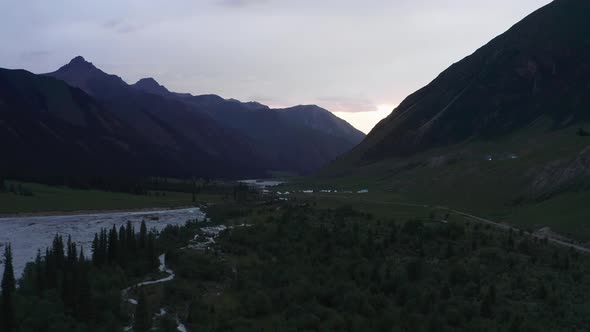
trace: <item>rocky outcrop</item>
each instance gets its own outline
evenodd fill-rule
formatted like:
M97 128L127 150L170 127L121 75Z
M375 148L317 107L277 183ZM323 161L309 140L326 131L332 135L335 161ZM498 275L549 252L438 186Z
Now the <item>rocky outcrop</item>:
M590 146L586 146L573 160L558 160L550 163L544 166L540 169L536 169L530 172L531 181L531 185L528 193L530 198L541 199L547 198L558 192L566 190L578 189L582 189L583 183L582 179L590 177Z

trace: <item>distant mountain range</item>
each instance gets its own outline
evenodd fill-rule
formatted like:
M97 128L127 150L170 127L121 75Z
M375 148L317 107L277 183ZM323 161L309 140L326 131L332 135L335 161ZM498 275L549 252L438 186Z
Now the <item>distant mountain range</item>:
M105 73L79 55L53 73L37 75L21 70L0 70L0 121L2 145L11 153L11 161L0 166L0 171L59 174L86 173L141 174L178 176L237 177L264 176L273 170L304 174L312 172L350 149L364 138L364 134L326 110L314 105L298 106L285 110L275 110L256 102L242 102L213 95L195 95L171 92L152 78L142 79L130 86L118 76Z

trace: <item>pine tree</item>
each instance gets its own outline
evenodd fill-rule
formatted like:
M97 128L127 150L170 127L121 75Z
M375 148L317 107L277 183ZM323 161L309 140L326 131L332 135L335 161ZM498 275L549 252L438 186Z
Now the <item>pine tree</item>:
M127 233L126 239L127 243L128 252L131 256L132 255L136 253L136 244L135 231L133 226L130 221L127 221L126 231Z
M76 300L75 313L78 318L84 321L89 321L91 318L92 308L91 293L88 270L87 264L84 255L83 246L80 251L80 255L78 261L77 267L77 271L78 277L76 287Z
M94 265L98 267L100 265L99 262L99 250L100 250L99 246L99 241L98 234L95 233L94 239L92 243L92 262Z
M63 239L60 235L56 235L54 239L51 251L54 257L56 266L57 268L61 268L64 266L65 262L65 253Z
M43 262L40 249L38 249L37 255L35 261L35 290L37 294L41 294L44 289L45 285L45 276L43 266Z
M15 327L13 295L16 288L16 283L13 268L11 245L9 243L6 247L4 256L5 260L5 266L1 285L2 295L1 293L2 301L2 321L3 331L13 331Z
M192 177L192 202L195 203L196 203L196 182L194 177Z
M117 229L115 225L114 224L112 228L109 232L108 239L108 259L109 263L114 263L117 261L118 255L118 246L119 238L117 233Z
M76 263L78 258L77 249L76 243L71 241L71 236L68 236L67 249L67 256L66 261L69 268L73 268L74 267Z
M101 229L101 233L99 239L99 265L102 265L106 263L108 242L106 229Z
M145 221L142 221L141 223L139 239L139 245L142 250L146 248L147 244L147 227Z
M149 267L150 269L154 269L158 267L159 262L158 261L157 253L155 245L155 234L151 231L148 236L146 252L147 259L149 263Z
M56 271L54 260L54 258L49 248L46 248L45 255L45 266L44 271L46 283L46 288L54 288L57 282L56 279L56 275L55 271Z
M121 225L120 229L119 230L119 241L118 248L119 248L118 255L119 266L124 267L127 265L127 249L126 234L126 230L124 225Z
M86 259L84 253L84 249L82 245L80 251L78 261L79 264L84 264L86 263Z
M62 272L64 282L62 288L62 300L66 307L71 308L75 308L76 292L76 286L78 281L77 264L78 258L77 253L76 244L72 242L71 237L72 236L68 236L67 245L67 251L66 262Z
M63 280L60 275L59 271L63 270L65 266L65 254L64 247L63 238L57 234L56 235L53 241L51 249L47 249L46 254L46 270L47 288L56 288L59 290L62 290Z
M138 302L136 308L134 320L134 325L133 327L135 332L144 332L150 330L152 326L152 322L148 304L145 295L142 290L139 295Z

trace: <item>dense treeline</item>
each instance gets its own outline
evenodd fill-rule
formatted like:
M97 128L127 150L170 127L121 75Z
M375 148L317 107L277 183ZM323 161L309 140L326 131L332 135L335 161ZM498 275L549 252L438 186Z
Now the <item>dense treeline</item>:
M4 258L4 264L5 268L3 274L1 285L1 289L0 318L0 326L2 331L13 331L16 325L14 314L14 293L16 289L16 283L14 275L12 260L12 252L11 245L9 244L5 247Z
M0 318L3 324L3 331L56 331L120 331L129 321L129 315L121 309L121 290L134 281L149 273L157 271L159 246L156 232L147 230L146 225L142 222L139 232L135 232L134 226L129 222L119 228L103 229L96 235L92 245L92 259L87 259L83 248L79 248L69 237L65 242L61 235L56 235L51 246L43 252L39 251L35 261L27 265L16 290L11 261L12 254L10 246L6 247L4 280L2 284L2 314Z
M17 181L39 183L54 186L63 186L75 189L88 189L127 193L141 195L146 195L152 191L168 191L190 193L196 192L197 194L201 192L213 193L218 194L231 193L233 182L215 181L205 178L193 178L177 179L161 177L116 177L112 176L108 177L104 176L20 176L14 175L10 176L4 175L0 175L0 191L5 178Z
M133 277L140 276L158 267L158 252L156 248L156 238L157 234L153 231L148 231L145 222L141 223L140 230L137 234L134 227L131 222L127 222L127 225L121 225L119 230L114 226L109 230L103 229L95 236L92 245L92 262L95 267L102 267L106 265L115 265L124 269Z
M0 193L4 192L8 192L16 195L27 196L33 196L34 194L31 188L27 186L24 186L20 183L16 183L7 181L4 179L0 177Z
M33 196L34 192L30 187L20 182L37 183L53 186L63 186L74 189L95 190L126 193L135 195L158 196L167 196L166 192L187 193L192 194L193 202L202 194L222 196L227 199L244 200L256 195L257 191L241 183L218 181L213 181L209 179L199 179L195 178L177 179L157 177L127 177L123 178L98 176L72 176L32 177L14 176L8 177L0 175L0 192L9 192L24 196Z
M69 236L66 243L61 236L56 235L50 248L46 249L44 255L38 252L35 262L27 265L20 283L20 287L17 294L29 299L33 297L54 301L63 307L64 321L63 327L76 325L75 320L82 321L90 320L96 313L93 307L90 285L90 265L86 260L83 248L79 249ZM20 318L24 318L26 322L18 324L20 331L27 327L35 331L42 330L46 322L41 315L34 315L30 313L22 312L21 308L27 308L28 306L16 308Z
M64 186L76 189L90 189L117 192L121 192L142 195L147 194L150 189L149 184L149 178L137 177L115 177L93 176L23 176L13 175L6 178L26 182L39 183L54 186Z
M380 220L348 208L333 210L321 210L301 205L288 207L271 205L226 220L238 223L257 223L253 226L233 228L217 237L214 251L177 250L168 257L179 278L168 289L169 302L180 302L189 297L185 318L191 328L206 331L501 331L585 330L590 324L590 299L589 258L574 251L548 244L545 240L532 238L522 233L506 231L475 223L462 222L458 216L449 216L451 223L408 221L404 223Z

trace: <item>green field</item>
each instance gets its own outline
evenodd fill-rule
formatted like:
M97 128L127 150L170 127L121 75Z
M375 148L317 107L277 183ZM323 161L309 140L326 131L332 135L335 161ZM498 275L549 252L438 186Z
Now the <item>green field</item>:
M22 183L23 186L32 190L34 196L26 196L18 195L8 192L0 192L0 214L23 213L54 212L61 211L66 212L88 210L106 210L133 209L188 206L193 204L191 193L165 192L165 196L159 191L157 197L154 192L150 195L140 195L92 190L81 190L62 187L56 187L31 183Z
M403 199L404 197L391 192L377 190L366 194L319 193L307 194L291 194L291 199L312 202L321 208L335 208L343 206L350 206L361 211L373 214L377 218L386 220L405 221L409 217L427 220L431 218L433 213L436 219L440 219L447 215L446 208L454 209L498 222L512 225L532 231L545 227L549 227L554 231L573 239L585 242L590 240L590 223L588 219L590 215L590 207L587 203L590 199L590 192L579 192L565 193L550 199L537 203L532 202L521 206L507 207L496 209L479 209L459 204L449 204L443 196L436 205L436 200L423 201Z
M370 194L350 195L374 202L355 202L362 207L374 209L378 213L386 213L388 209L375 202L411 203L422 205L443 206L500 222L504 222L532 230L548 226L553 230L579 240L590 241L590 224L587 220L590 213L588 177L584 173L577 176L575 182L559 184L560 178L556 178L554 170L562 171L571 165L577 166L576 158L590 143L590 137L581 137L576 134L578 126L552 131L548 119L540 119L531 126L504 138L485 141L475 140L447 147L434 149L405 158L391 158L378 161L362 161L354 152L333 164L318 175L309 178L295 179L278 191L312 189L318 191L323 189L355 192L360 189L368 189ZM349 203L350 199L341 194L325 194L334 197L329 200ZM550 186L535 187L534 182L540 180Z

